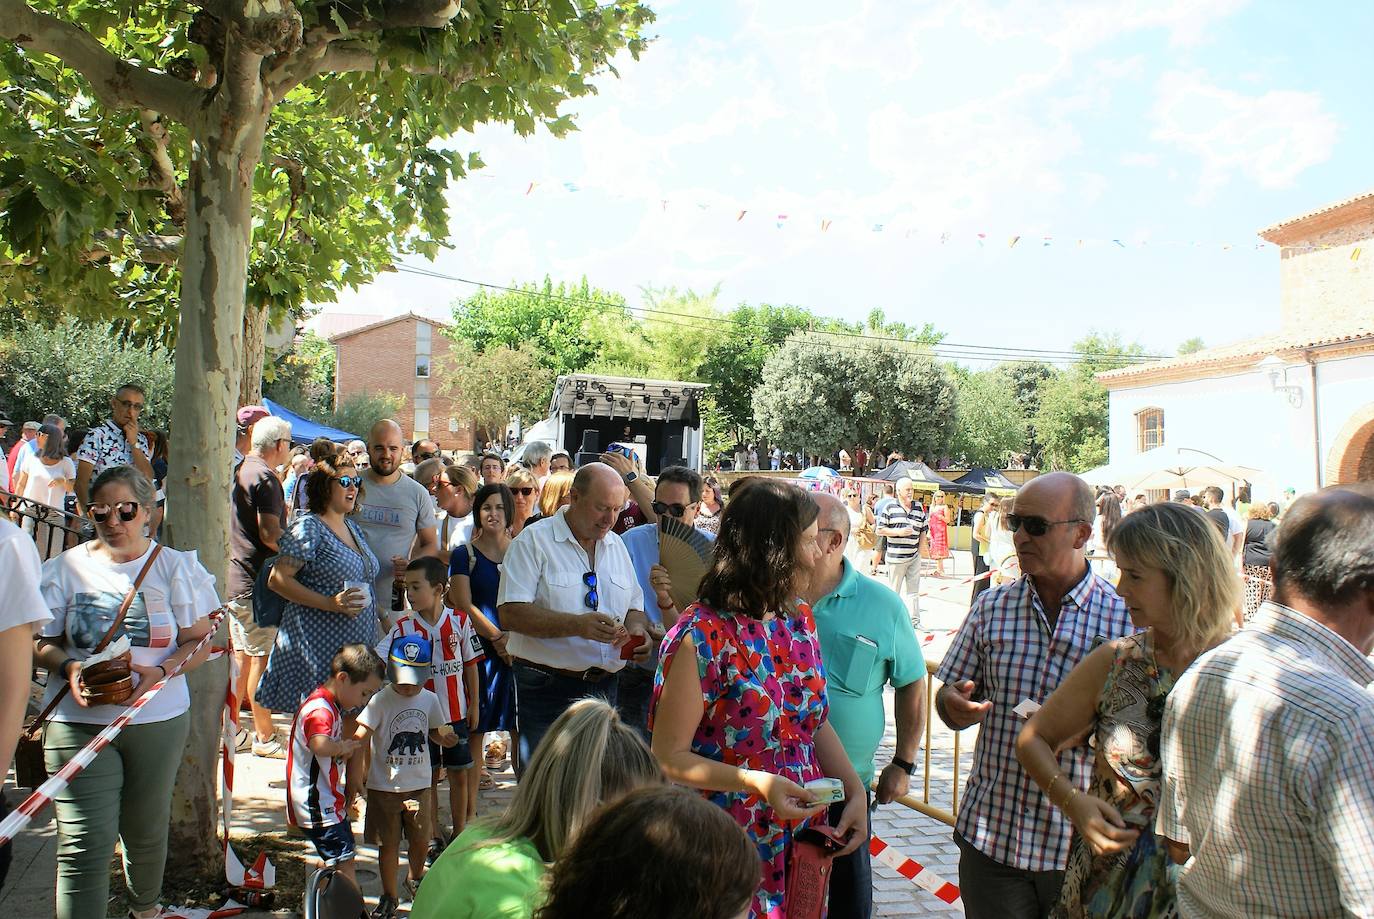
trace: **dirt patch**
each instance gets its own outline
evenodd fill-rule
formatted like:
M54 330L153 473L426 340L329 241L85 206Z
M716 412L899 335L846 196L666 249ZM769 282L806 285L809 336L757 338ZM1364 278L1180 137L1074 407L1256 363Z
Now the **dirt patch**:
M235 848L243 860L255 859L258 853L265 853L276 867L276 900L273 909L298 911L303 900L304 889L315 863L314 850L307 839L284 838L279 835L256 835L233 839ZM174 852L170 853L163 886L162 903L214 909L225 902L222 893L227 885L222 875L208 879L179 864ZM108 916L126 919L129 909L124 883L121 858L117 852L111 867L111 899Z

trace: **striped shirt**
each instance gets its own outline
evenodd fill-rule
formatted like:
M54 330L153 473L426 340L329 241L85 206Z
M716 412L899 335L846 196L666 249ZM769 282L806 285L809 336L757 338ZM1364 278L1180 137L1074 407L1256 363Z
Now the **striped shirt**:
M1166 703L1160 752L1165 768L1157 821L1158 834L1189 845L1192 853L1177 886L1181 917L1305 917L1374 916L1374 720L1374 664L1345 639L1308 616L1269 601L1238 634L1200 658L1178 680Z
M907 537L888 536L884 558L887 563L906 561L918 555L920 538L928 529L927 515L920 505L914 503L909 510L902 505L900 501L894 500L884 508L879 518L878 527L899 529L909 527L915 530L914 535Z
M332 692L323 685L310 694L297 712L293 721L287 755L287 814L290 825L314 829L322 829L342 822L346 819L343 764L340 758L315 755L309 748L309 740L316 735L324 735L335 741L342 740L343 715Z
M1044 871L1064 869L1073 827L1025 773L1015 755L1014 743L1024 721L1012 710L1026 698L1042 704L1075 665L1098 644L1135 632L1125 605L1108 582L1089 571L1065 597L1053 629L1029 576L980 593L934 676L946 685L970 679L975 684L974 699L993 702L980 728L972 770L956 821L957 832L977 849L999 863L1023 870ZM1061 753L1059 763L1076 788L1087 791L1092 772L1093 750L1085 743Z
M460 722L467 717L468 708L464 685L464 668L475 666L484 659L484 653L469 614L446 607L437 623L432 626L412 610L402 617L376 649L379 656L387 661L392 641L404 635L416 634L430 642L434 652L430 678L424 687L435 693L439 700L441 712L446 723Z

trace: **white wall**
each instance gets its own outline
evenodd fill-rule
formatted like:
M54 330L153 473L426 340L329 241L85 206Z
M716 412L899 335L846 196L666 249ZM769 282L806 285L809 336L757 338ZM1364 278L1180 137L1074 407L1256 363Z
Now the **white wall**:
M1257 467L1268 474L1256 482L1256 496L1273 498L1287 486L1300 493L1317 487L1317 457L1313 434L1310 371L1306 364L1295 364L1287 369L1287 383L1300 388L1301 402L1293 406L1283 393L1274 392L1268 376L1253 368L1224 376L1114 390L1110 394L1110 460L1115 463L1137 453L1137 412L1152 407L1164 410L1165 446L1192 448L1212 453L1232 463ZM1374 400L1374 354L1317 364L1317 374L1321 461L1324 481L1329 474L1325 466L1332 441L1349 418L1360 408Z

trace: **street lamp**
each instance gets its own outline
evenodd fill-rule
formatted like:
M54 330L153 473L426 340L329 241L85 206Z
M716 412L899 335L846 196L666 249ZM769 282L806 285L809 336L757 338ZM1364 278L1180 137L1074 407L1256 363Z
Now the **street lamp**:
M1284 361L1275 355L1270 355L1258 363L1257 368L1268 378L1273 392L1278 393L1283 393L1292 407L1297 408L1302 405L1303 397L1303 390L1301 386L1288 383L1287 374L1288 368Z

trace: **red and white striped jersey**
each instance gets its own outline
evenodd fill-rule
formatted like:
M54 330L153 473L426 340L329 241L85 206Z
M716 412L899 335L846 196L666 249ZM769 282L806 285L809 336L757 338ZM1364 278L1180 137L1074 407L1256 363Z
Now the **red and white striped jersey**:
M388 659L392 641L404 635L416 634L430 641L433 651L431 676L424 686L437 695L445 722L451 723L467 718L468 704L464 688L464 668L478 665L484 658L484 652L469 615L446 607L437 623L430 624L414 611L409 611L399 620L376 650L383 659Z
M293 721L287 755L287 811L289 824L300 827L322 829L347 820L342 759L315 755L309 748L309 740L316 735L324 735L335 741L342 740L343 715L332 692L322 685L308 697L297 712Z

